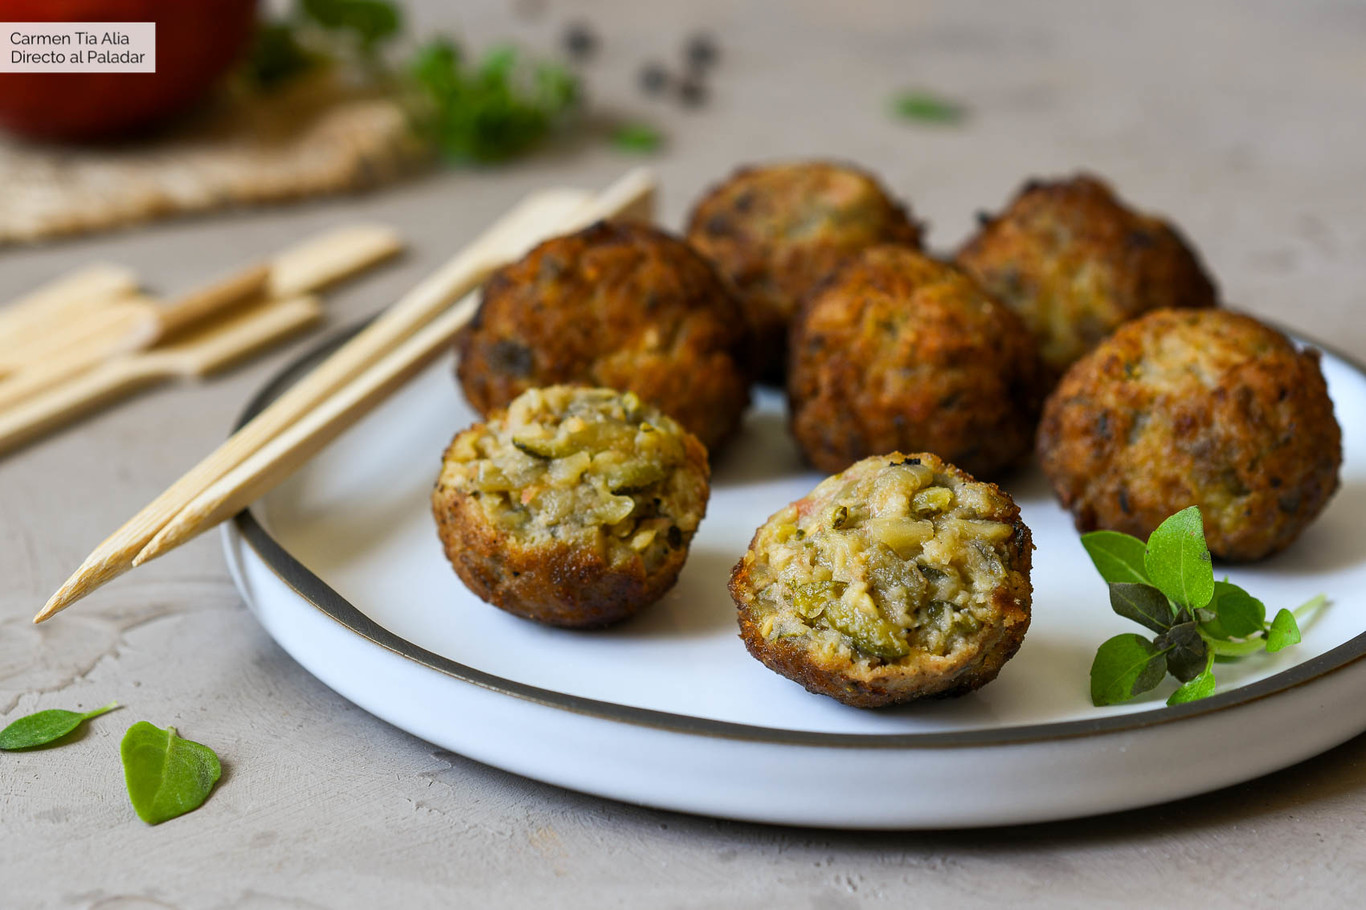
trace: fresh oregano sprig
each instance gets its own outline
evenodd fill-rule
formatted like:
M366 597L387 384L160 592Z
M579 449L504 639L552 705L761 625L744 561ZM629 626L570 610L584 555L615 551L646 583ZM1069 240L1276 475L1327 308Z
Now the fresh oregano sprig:
M1116 531L1100 531L1082 535L1082 543L1099 573L1109 585L1111 607L1118 615L1133 620L1156 634L1150 638L1134 633L1119 634L1100 645L1090 671L1091 700L1098 706L1117 704L1154 688L1170 673L1181 683L1166 702L1173 705L1207 697L1215 692L1214 662L1218 659L1236 659L1262 651L1275 652L1301 641L1297 618L1327 603L1321 594L1294 610L1282 609L1267 623L1264 603L1230 581L1215 581L1199 508L1193 505L1169 517L1144 541Z

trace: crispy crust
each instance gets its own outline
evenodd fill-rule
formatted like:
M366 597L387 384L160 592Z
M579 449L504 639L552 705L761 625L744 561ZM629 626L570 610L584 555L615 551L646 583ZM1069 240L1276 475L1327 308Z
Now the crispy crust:
M487 282L479 312L457 342L457 376L470 403L486 416L529 388L559 384L576 384L630 390L679 421L713 450L733 433L749 401L750 377L741 357L748 335L737 304L709 264L681 240L642 224L601 221L577 233L546 241L518 262L496 272Z
M734 568L728 588L736 605L740 634L749 653L770 669L798 683L811 692L828 696L853 707L875 708L922 698L952 697L974 691L997 677L1003 665L1016 653L1030 624L1031 600L1032 537L1011 497L992 484L984 484L1000 507L982 517L1010 524L1015 530L1006 544L1010 572L1007 584L998 588L990 599L998 620L984 628L972 646L943 656L918 652L892 663L874 661L863 663L846 659L825 660L794 638L767 639L760 630L760 617L755 607L757 595L751 574L757 558L755 551L762 527L756 533L750 549ZM895 452L875 460L893 462L915 457L938 473L949 473L968 483L976 483L971 476L928 453L910 456Z
M432 508L445 554L458 575L477 596L509 613L552 625L570 628L598 628L628 618L664 595L676 583L698 525L704 516L710 490L707 450L696 437L668 421L683 442L684 460L674 470L689 490L690 502L699 503L695 517L687 505L688 519L678 528L681 538L661 563L649 569L639 553L609 560L607 546L589 547L552 536L550 543L536 543L496 526L479 502L479 494L459 487L440 478L432 494ZM451 460L462 439L481 432L485 425L478 424L456 435L443 457L443 466ZM649 488L640 492L641 498L670 495ZM506 412L496 411L489 421L502 420Z
M1038 440L1039 458L1062 504L1072 512L1079 531L1113 528L1145 539L1165 517L1194 503L1202 508L1209 550L1222 559L1240 561L1261 559L1287 547L1322 510L1337 487L1341 455L1341 434L1314 349L1298 351L1284 335L1247 316L1220 310L1194 311L1162 310L1128 324L1070 369L1046 404Z
M1046 382L1032 337L1019 317L990 298L963 272L903 247L883 246L864 251L808 299L793 326L788 384L792 431L810 462L832 474L867 456L899 448L928 450L978 476L996 476L1029 455Z
M640 559L626 566L609 564L601 555L563 544L556 546L527 546L490 526L472 495L458 491L447 500L433 505L444 550L456 573L478 597L512 614L552 625L570 628L600 627L626 619L661 597L673 586L684 563L693 533L684 533L684 544L652 573L647 574Z
M956 261L990 293L1021 315L1039 339L1041 353L1055 380L1069 365L1125 322L1155 308L1207 308L1217 305L1217 289L1192 246L1169 222L1130 210L1102 180L1083 174L1065 180L1027 182L1002 215L985 218L980 231L959 251Z
M735 288L755 335L759 376L780 383L785 370L788 326L802 299L851 255L877 243L897 243L920 249L920 227L871 174L849 165L812 161L741 168L698 200L689 221L687 238Z

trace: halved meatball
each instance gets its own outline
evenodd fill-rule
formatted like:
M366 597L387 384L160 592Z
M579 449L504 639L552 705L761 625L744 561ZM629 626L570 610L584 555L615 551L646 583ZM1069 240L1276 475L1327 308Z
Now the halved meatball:
M785 368L788 326L802 299L851 255L873 245L897 242L918 250L921 230L872 175L854 167L823 161L807 161L746 167L709 191L694 207L687 233L688 241L712 262L737 291L756 338L757 376L781 383Z
M1193 504L1201 508L1210 553L1231 561L1257 560L1286 548L1319 513L1337 488L1342 438L1315 349L1298 350L1286 336L1250 317L1223 310L1159 310L1126 325L1071 368L1046 403L1038 440L1039 459L1064 507L1072 511L1078 530L1115 529L1144 539L1168 516Z
M564 383L630 390L682 423L710 448L716 448L734 431L749 400L750 375L741 363L748 334L737 304L712 267L685 243L645 224L601 221L577 233L548 240L518 262L497 271L486 283L479 312L457 343L459 380L470 403L485 416L530 388Z
M834 473L871 454L899 449L930 451L978 476L994 477L1029 454L1044 391L1042 372L1033 338L1017 316L994 300L961 271L901 246L880 246L861 252L805 304L793 327L788 384L792 431L808 459L820 469Z
M1038 338L1040 351L1055 380L1072 363L1125 322L1156 308L1205 308L1217 305L1217 290L1194 249L1170 223L1132 210L1102 181L1086 174L1062 180L1028 182L1000 216L984 216L983 226L958 254L956 262L990 293L1020 315Z
M931 455L894 453L866 459L821 483L811 494L779 511L757 530L749 549L731 574L730 590L738 610L741 637L751 654L771 669L812 691L858 707L876 707L924 697L961 695L989 683L1018 648L1030 622L1032 538L1010 496Z
M675 583L709 498L709 475L705 447L674 420L642 402L634 393L563 386L525 391L507 409L457 435L444 454L441 472L432 497L433 510L447 557L462 580L479 597L511 613L557 626L593 628L624 619L660 597Z

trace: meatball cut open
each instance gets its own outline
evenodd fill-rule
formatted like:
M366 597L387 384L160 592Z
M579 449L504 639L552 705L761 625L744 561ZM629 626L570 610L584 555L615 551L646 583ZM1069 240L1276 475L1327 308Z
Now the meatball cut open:
M959 252L956 261L990 293L1021 315L1038 338L1041 353L1055 380L1074 361L1125 322L1155 308L1205 308L1217 305L1217 290L1193 248L1170 223L1128 208L1103 181L1086 174L1055 181L1029 181L1000 216L984 216L981 229Z
M812 691L858 707L876 707L924 697L961 695L989 683L1018 648L1031 620L1031 536L1010 496L931 455L894 453L866 459L821 483L811 494L774 514L755 534L749 549L733 571L729 588L737 606L741 637L751 654L771 669Z
M1064 507L1072 511L1078 530L1111 529L1145 538L1168 516L1193 504L1201 508L1209 551L1219 558L1236 561L1256 560L1286 548L1322 510L1338 485L1342 438L1315 349L1299 350L1281 333L1248 316L1222 310L1160 310L1124 326L1070 369L1047 401L1038 438L1039 459Z
M560 386L523 392L507 409L457 435L446 451L431 503L446 554L458 575L476 595L510 613L558 626L591 628L624 619L661 597L676 581L709 497L709 474L705 447L674 420L646 405L634 393Z
M793 328L788 384L792 431L808 459L823 471L836 472L869 455L898 449L930 451L976 475L992 477L1028 456L1045 388L1034 340L1018 317L991 298L962 271L900 246L880 246L864 251L807 301Z
M743 359L748 333L736 301L707 261L681 240L644 224L601 221L577 233L545 241L521 260L495 272L486 283L479 312L457 343L459 380L470 403L486 416L530 388L570 384L631 390L681 423L710 448L716 448L735 430L749 401L750 375Z
M854 167L823 161L801 161L743 168L707 193L693 208L686 239L711 261L736 290L756 337L755 354L759 377L780 383L785 372L788 326L802 299L850 256L872 245L895 242L919 249L920 228L872 175Z

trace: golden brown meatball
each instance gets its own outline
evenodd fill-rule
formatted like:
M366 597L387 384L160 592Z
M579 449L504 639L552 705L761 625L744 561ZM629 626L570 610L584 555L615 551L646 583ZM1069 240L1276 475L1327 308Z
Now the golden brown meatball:
M1285 336L1250 317L1221 310L1159 310L1126 325L1071 368L1047 401L1038 437L1038 454L1060 500L1073 513L1078 530L1115 529L1144 539L1168 516L1192 504L1201 507L1209 550L1227 560L1256 560L1284 549L1318 515L1338 485L1342 437L1320 368L1317 350L1298 351Z
M462 581L478 596L511 613L561 627L591 627L619 621L660 598L675 582L710 496L706 452L700 442L675 421L643 403L634 393L561 386L527 391L503 411L457 435L446 452L431 503L446 554Z
M693 210L687 234L689 242L713 263L736 289L756 337L757 375L781 383L785 367L788 326L802 299L851 255L875 244L900 243L919 249L921 229L869 174L849 166L816 161L743 168L703 197Z
M1100 179L1080 174L1068 180L1028 182L1002 215L989 219L957 255L957 262L991 294L1021 315L1038 338L1041 355L1057 380L1066 367L1125 322L1155 308L1203 308L1217 305L1217 291L1194 250L1168 222L1130 210Z
M807 301L793 326L788 383L793 433L810 461L824 471L835 472L871 454L899 449L930 451L979 476L994 476L1029 454L1042 398L1042 371L1032 337L1016 315L993 300L961 271L901 246L882 246L864 251Z
M530 388L562 383L629 389L678 420L712 449L718 446L734 431L749 400L749 375L738 358L749 337L735 301L708 263L685 243L647 225L621 222L600 222L580 232L543 242L520 261L496 272L487 282L479 312L457 343L459 380L470 403L485 416Z
M749 549L732 573L730 589L737 606L741 636L751 654L771 669L812 691L858 707L875 707L930 696L960 695L989 683L1018 648L1030 622L1032 538L1011 498L993 485L982 483L931 454L892 454L868 458L822 483L808 496L779 511L757 530Z

